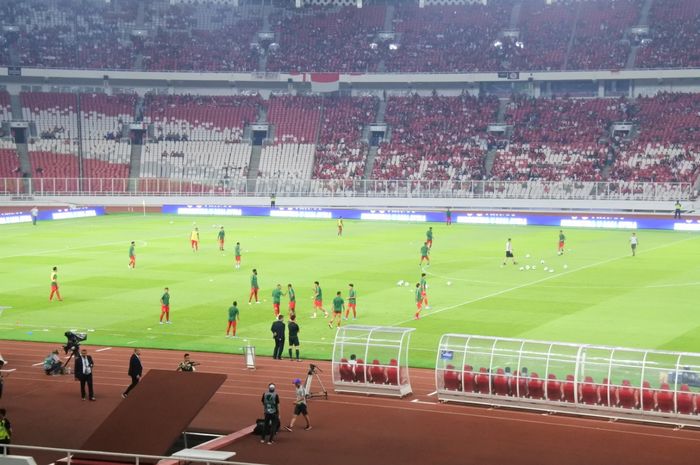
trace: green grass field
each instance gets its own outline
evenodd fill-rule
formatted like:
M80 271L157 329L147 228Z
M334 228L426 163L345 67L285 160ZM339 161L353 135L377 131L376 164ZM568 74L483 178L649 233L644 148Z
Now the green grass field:
M311 320L313 280L321 281L326 309L338 289L347 295L347 283L354 282L358 293L358 324L417 327L412 337L411 366L434 366L436 346L442 334L452 332L700 352L700 236L681 232L641 231L638 257L631 258L627 231L567 230L567 254L556 256L557 228L492 226L436 225L429 277L430 308L420 321L414 321L414 285L420 276L419 251L428 225L346 221L345 237L337 238L334 221L257 218L198 218L163 215L113 215L99 218L1 226L4 239L0 245L0 306L7 306L0 316L0 336L5 339L64 342L66 329L89 330L89 344L117 345L240 353L245 338L257 347L258 355L271 355L272 345L269 328L273 318L270 294L275 284L293 283L297 293L297 316L301 327L302 357L329 359L334 333L322 319ZM224 338L228 305L236 298L242 313L238 339ZM160 295L164 286L170 287L172 325L158 325ZM263 304L247 306L250 270L258 268ZM48 302L50 267L58 266L63 302ZM500 266L506 238L512 237L518 265ZM189 250L189 233L195 220L203 237L199 254ZM215 235L219 224L227 230L227 251L219 253ZM137 269L129 270L127 253L130 240L137 241ZM237 240L243 245L243 267L234 271L233 246ZM524 264L537 265L537 270L519 271ZM399 279L413 283L409 288L396 286ZM555 273L545 273L544 265L555 268ZM281 303L286 315L286 297Z

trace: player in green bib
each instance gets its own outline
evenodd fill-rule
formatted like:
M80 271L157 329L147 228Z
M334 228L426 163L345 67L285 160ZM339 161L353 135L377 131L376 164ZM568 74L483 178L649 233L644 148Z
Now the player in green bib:
M566 238L561 229L559 232L558 252L558 255L562 255L564 254L565 242Z
M283 294L280 283L279 285L278 283L275 288L272 292L273 306L274 313L276 319L279 315L280 311L280 307L281 297Z
M415 298L417 311L415 314L415 318L416 320L420 319L420 313L422 309L423 297L423 296L420 283L416 283Z
M430 266L429 249L427 242L421 247L420 251L421 255L421 260L418 266L422 266L424 261L427 261L427 266Z
M250 280L250 287L251 287L250 291L249 300L248 304L250 305L253 297L255 297L256 304L260 303L258 296L259 285L258 284L257 270L253 268L252 273Z
M169 288L166 287L162 296L160 300L161 306L160 324L163 324L163 317L165 316L166 320L165 323L170 324L169 314L170 308L169 302L170 300Z
M218 237L219 249L220 251L224 251L225 232L223 227L222 225L218 233Z
M288 289L287 294L289 298L289 303L288 307L289 311L289 316L290 318L295 315L296 300L295 291L291 283L288 284Z
M333 316L328 325L331 329L337 317L338 323L337 321L337 326L340 327L342 318L342 314L345 309L344 301L341 295L341 291L337 291L336 297L333 300Z
M312 318L317 318L317 311L320 310L324 313L324 318L328 318L328 313L323 307L323 302L322 291L319 282L315 280L313 289L314 295L313 294L314 304L314 312Z
M231 337L236 337L237 323L239 319L239 310L237 307L237 301L233 301L232 306L228 310L228 324L226 332L226 337L229 338L229 331L232 330L232 334Z
M129 265L128 265L130 269L134 269L135 267L136 260L135 253L135 241L131 241L129 249Z
M240 269L241 261L241 251L240 242L237 242L235 246L235 267L236 269Z
M429 309L427 293L428 283L427 285L426 273L422 273L421 278L419 283L421 288L421 292L423 297L423 301L422 302L425 309Z
M428 230L426 233L426 245L429 247L427 248L432 248L433 236L432 226L431 228L430 226Z
M356 318L356 292L354 288L354 284L350 283L348 293L348 304L347 309L345 313L345 320L347 320L351 309L352 310L353 316L353 320L357 319Z

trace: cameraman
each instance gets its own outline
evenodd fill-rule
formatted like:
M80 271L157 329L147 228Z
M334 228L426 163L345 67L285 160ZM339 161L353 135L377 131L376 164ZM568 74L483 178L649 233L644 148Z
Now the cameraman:
M54 349L45 359L43 365L44 370L47 375L59 375L63 373L62 364L59 355L59 351Z
M178 366L178 367L176 371L188 372L192 372L196 371L195 366L199 366L199 363L194 361L190 360L190 355L191 354L188 353L184 354L184 360Z
M279 397L276 391L275 385L271 383L268 387L268 391L262 394L262 402L264 410L264 428L262 434L261 443L265 443L266 436L268 436L267 445L273 444L275 435L279 427L280 422L279 417Z

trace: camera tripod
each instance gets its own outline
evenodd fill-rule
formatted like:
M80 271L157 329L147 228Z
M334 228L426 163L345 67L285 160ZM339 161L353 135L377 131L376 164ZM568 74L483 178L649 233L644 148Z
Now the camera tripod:
M319 397L328 398L328 394L326 389L318 373L322 373L322 370L314 364L310 364L306 380L304 384L304 388L307 394L307 399ZM314 392L311 390L313 379L316 379L320 385L321 391L319 392Z

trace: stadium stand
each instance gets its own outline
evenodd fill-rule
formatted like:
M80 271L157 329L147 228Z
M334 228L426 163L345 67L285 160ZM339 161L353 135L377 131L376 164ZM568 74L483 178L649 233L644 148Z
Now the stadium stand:
M323 114L313 171L313 177L319 179L360 179L364 174L367 152L368 148L366 142L361 141L362 130L364 126L374 121L376 117L377 100L368 96L358 98L323 98Z
M483 5L475 3L465 5L431 6L420 8L416 5L407 5L397 8L395 16L395 31L400 34L399 48L387 51L386 66L388 71L401 72L430 72L481 71L501 69L501 61L504 53L502 48L494 46L503 29L507 29L510 14L514 1L506 0Z
M652 2L649 21L650 30L649 41L645 42L639 51L637 56L636 65L641 68L673 68L696 67L700 65L700 38L697 33L697 22L700 15L700 4L693 0L660 0Z
M36 126L37 133L41 139L74 139L78 138L77 121L77 94L61 93L39 93L21 92L20 97L22 105L23 118L28 121L33 121Z
M285 9L273 15L270 20L275 32L279 38L278 47L271 47L267 63L267 71L333 71L338 72L361 71L376 71L381 57L377 49L370 47L374 40L374 36L383 29L387 7L380 5L367 5L360 9L353 7L343 7L336 9L330 9L318 7L305 7L299 10Z
M15 143L7 140L0 140L0 178L6 178L19 177L21 174L19 158L18 159Z
M422 98L415 95L407 97L390 97L387 104L386 120L392 127L391 141L382 145L375 160L372 178L380 180L404 179L413 180L459 180L482 179L484 175L484 155L486 151L486 125L495 119L499 101L495 97L480 98L468 96L452 97L435 96Z

